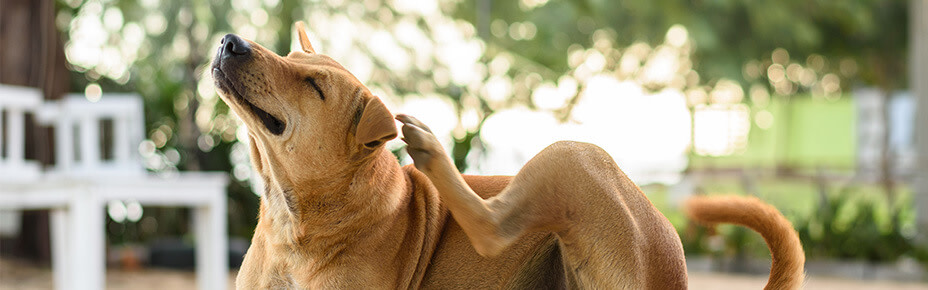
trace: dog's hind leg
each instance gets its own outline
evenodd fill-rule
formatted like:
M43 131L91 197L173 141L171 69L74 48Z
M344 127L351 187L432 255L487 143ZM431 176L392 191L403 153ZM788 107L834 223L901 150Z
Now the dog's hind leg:
M575 142L558 142L545 149L527 163L500 194L487 200L482 199L469 188L437 140L424 124L409 116L401 115L396 118L404 123L403 131L408 151L418 169L427 175L439 191L440 196L479 254L493 257L526 232L547 231L558 234L568 276L574 277L581 288L682 289L686 287L685 265L681 243L674 229L618 167L609 155L599 147L590 144Z

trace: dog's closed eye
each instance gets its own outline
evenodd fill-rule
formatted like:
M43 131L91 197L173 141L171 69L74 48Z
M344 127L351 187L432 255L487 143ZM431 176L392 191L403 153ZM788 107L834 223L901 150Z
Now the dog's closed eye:
M322 91L319 87L314 79L310 77L306 77L305 80L318 94L320 99L324 101L325 100L325 96Z

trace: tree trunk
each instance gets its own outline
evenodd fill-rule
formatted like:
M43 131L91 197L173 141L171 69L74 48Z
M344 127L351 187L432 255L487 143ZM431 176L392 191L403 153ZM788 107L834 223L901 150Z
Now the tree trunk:
M66 67L62 41L55 26L54 0L0 0L0 83L38 88L42 90L45 99L60 99L69 89L68 71ZM21 232L14 242L13 252L17 255L46 261L50 260L48 222L48 212L43 210L26 212L21 219ZM36 126L34 121L27 116L26 125L32 127L26 131L25 157L49 165L53 163L53 135L49 129Z
M891 147L890 139L892 128L890 117L891 104L891 92L881 89L880 92L881 112L880 117L884 127L880 139L880 146L881 148L879 169L880 171L880 182L891 205L895 203L895 189L893 169L893 151Z
M909 86L917 102L915 132L917 161L914 179L915 180L914 189L916 208L918 236L921 243L928 243L928 82L928 57L925 53L928 49L928 3L922 0L912 0L910 10L910 47L909 51L910 71Z

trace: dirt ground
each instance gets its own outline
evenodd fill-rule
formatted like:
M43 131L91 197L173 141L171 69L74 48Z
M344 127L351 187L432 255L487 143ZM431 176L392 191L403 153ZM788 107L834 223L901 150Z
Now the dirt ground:
M193 271L184 271L153 268L136 271L127 271L116 269L108 269L106 279L106 289L146 290L151 289L170 289L174 290L195 289L195 277ZM0 259L0 289L4 290L23 289L52 289L52 276L49 268L35 265L27 262ZM921 283L885 281L866 281L821 277L808 277L804 289L841 290L873 289L902 290L928 290L928 283ZM742 275L696 272L690 274L690 289L710 290L717 289L762 289L768 277ZM235 272L230 272L229 283L232 290Z

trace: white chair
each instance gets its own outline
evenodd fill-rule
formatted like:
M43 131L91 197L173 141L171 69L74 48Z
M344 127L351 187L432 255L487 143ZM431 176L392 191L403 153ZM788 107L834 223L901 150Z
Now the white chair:
M62 100L42 104L39 90L0 85L0 108L7 110L11 121L5 122L10 137L2 143L12 153L0 160L0 170L17 171L18 177L11 179L0 179L0 210L16 210L40 208L51 208L52 265L54 281L57 289L103 289L105 285L105 203L110 200L133 200L145 205L193 207L194 211L193 227L196 238L196 266L199 289L225 289L227 285L228 248L225 186L229 180L225 173L186 172L165 177L148 174L144 169L137 148L143 138L144 122L142 101L138 95L116 95L104 94L98 102L91 102L80 95L68 95ZM24 112L36 112L37 122L54 128L56 166L45 171L40 170L38 164L23 159L24 125L19 116ZM110 144L101 140L100 123L110 119L112 126L112 136ZM105 158L99 153L104 150L112 151L111 158Z
M34 88L0 85L0 110L7 118L0 118L0 129L7 132L5 140L0 133L0 143L5 154L0 154L0 210L8 210L3 214L12 220L18 220L19 210L32 209L51 209L52 265L55 285L65 285L67 269L66 263L67 243L66 238L61 234L65 227L67 205L69 200L65 184L43 182L39 163L25 159L25 133L27 129L25 119L26 114L36 114L42 104L42 92Z
M70 94L62 100L45 104L39 111L38 117L39 121L55 128L56 155L56 164L53 173L75 177L109 177L144 176L145 171L140 160L135 152L143 139L144 131L143 105L140 96L132 94L108 94L96 102L91 102L82 95ZM112 125L112 144L104 144L101 139L101 125L108 120ZM109 148L113 155L111 159L104 159L101 155L101 148Z
M40 173L38 162L25 159L25 117L27 113L36 113L42 101L42 93L38 90L24 87L8 86L0 86L0 113L6 118L0 118L0 132L7 132L6 137L0 134L0 156L0 180L15 181L29 181L36 180Z

